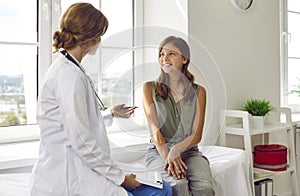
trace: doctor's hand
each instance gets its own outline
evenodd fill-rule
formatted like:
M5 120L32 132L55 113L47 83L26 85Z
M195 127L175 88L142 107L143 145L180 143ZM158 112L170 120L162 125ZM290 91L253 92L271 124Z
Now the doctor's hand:
M125 107L125 104L122 104L114 106L111 108L111 112L113 116L114 117L125 118L129 118L134 111L137 107L133 106L129 107Z
M130 191L135 189L142 185L140 182L136 181L136 175L132 174L129 174L125 176L125 180L124 181L121 185L123 187L127 190Z

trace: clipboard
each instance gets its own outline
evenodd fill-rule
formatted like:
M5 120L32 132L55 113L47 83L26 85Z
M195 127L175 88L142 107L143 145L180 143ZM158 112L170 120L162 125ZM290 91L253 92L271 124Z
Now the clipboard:
M129 174L131 173L136 175L136 180L143 184L151 186L162 189L163 187L163 181L161 175L161 173L156 171L151 170L147 170L144 165L135 163L131 164L124 163L118 162L117 164L124 172Z
M161 175L159 172L150 171L146 171L144 172L131 172L134 173L136 176L136 180L143 184L151 186L162 189L163 187L163 183Z

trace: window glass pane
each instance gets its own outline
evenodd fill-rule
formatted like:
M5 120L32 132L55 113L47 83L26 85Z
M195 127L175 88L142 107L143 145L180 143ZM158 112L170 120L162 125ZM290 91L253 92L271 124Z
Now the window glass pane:
M289 12L288 15L288 32L289 32L291 37L290 38L288 45L288 56L291 57L300 57L300 49L299 51L300 45L300 27L299 23L300 19L300 14L292 13Z
M106 57L101 59L102 71L100 77L101 81L98 85L99 93L104 103L108 106L110 106L123 103L128 105L132 104L132 84L133 80L132 59L132 51L125 51L118 49L101 48L101 56Z
M288 62L288 88L289 92L288 99L288 104L300 104L300 59L289 59Z
M61 0L61 16L69 6L75 3L82 2L84 1L81 0ZM99 8L99 0L86 0L83 2L90 3L94 6L94 7Z
M109 22L109 26L107 31L103 37L103 39L104 39L125 30L132 29L133 25L133 9L132 0L102 0L101 3L101 10L107 18ZM125 39L130 40L133 38L129 36Z
M101 50L97 49L95 54L93 55L86 55L82 61L82 64L87 74L91 79L93 82L95 86L97 91L98 91L98 86L97 86L99 78L100 70L100 51Z
M0 33L0 41L13 42L37 42L37 0L15 0L13 1L0 1L0 24L1 28Z
M35 113L37 93L37 46L11 45L0 45L0 52L2 55L1 60L3 66L0 67L0 126L16 125L23 124L29 124L36 123L36 118Z
M288 10L291 11L300 12L300 1L298 0L287 0L288 6Z

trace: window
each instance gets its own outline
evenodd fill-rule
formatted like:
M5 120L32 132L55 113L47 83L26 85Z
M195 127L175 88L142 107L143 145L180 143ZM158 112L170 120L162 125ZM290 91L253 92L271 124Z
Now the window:
M292 108L293 113L300 113L300 49L300 29L299 25L300 17L300 0L282 0L281 8L282 14L282 21L281 25L282 31L282 53L281 51L283 69L282 70L283 85L282 86L282 105L288 106Z
M136 103L134 89L135 78L134 74L135 64L134 38L135 15L135 9L141 8L141 4L134 0L89 0L88 2L99 8L108 19L109 21L109 26L107 31L103 37L102 37L100 46L95 55L91 56L86 56L82 63L85 67L87 73L92 79L102 100L107 107L123 103L127 105L132 105ZM113 127L108 127L108 130L119 130L125 128L120 126L128 123L121 122L125 119L115 119ZM76 2L81 2L80 0L74 1L61 0L61 14L72 4ZM53 18L56 21L60 18Z
M1 27L0 36L0 51L2 64L0 68L0 126L24 125L36 123L35 114L37 91L37 75L38 37L37 0L22 1L24 0L16 0L14 1L0 1L0 23Z
M82 2L78 0L41 0L43 1L31 0L26 1L20 0L13 1L4 1L0 3L0 23L1 27L0 36L0 49L3 66L0 67L0 139L0 143L38 139L39 130L36 124L36 104L39 88L38 82L42 80L45 73L52 61L56 58L57 54L52 54L52 32L58 28L60 17L67 7L76 2ZM134 104L134 75L135 53L132 49L134 46L134 39L133 27L137 25L136 14L138 9L141 16L142 1L133 0L86 0L101 10L105 14L109 21L109 27L102 39L102 43L94 56L88 56L82 61L88 74L92 79L101 97L107 106L123 103L130 105ZM119 125L113 128L120 129Z

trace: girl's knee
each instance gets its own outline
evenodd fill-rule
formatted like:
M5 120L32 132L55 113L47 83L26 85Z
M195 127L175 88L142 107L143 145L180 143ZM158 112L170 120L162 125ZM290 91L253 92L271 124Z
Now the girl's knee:
M179 179L181 180L176 180L174 184L172 184L172 188L173 196L190 196L188 182L186 179Z
M205 188L197 190L191 190L192 195L195 196L204 196L202 195L209 196L215 196L215 193L213 189L209 187L208 187L206 188Z

